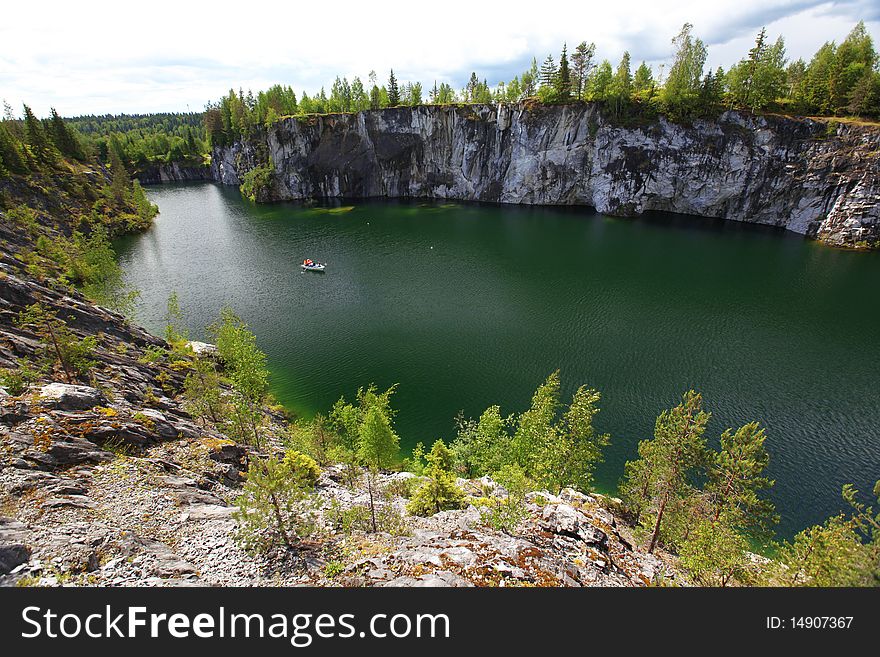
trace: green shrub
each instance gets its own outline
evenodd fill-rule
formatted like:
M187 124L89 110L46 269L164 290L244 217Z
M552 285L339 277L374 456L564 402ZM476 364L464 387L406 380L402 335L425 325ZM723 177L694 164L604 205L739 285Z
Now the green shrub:
M6 388L10 395L17 396L23 394L29 385L37 381L43 372L43 368L38 365L35 365L25 360L19 359L17 369L10 369L0 370L0 385Z
M166 356L167 352L163 347L147 346L142 355L138 360L139 363L144 364L153 364L159 362Z

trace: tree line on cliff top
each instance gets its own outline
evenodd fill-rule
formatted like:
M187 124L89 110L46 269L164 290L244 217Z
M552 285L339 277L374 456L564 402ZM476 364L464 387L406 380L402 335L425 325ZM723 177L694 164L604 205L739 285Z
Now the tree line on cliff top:
M281 117L432 104L515 102L531 98L550 104L584 101L602 102L615 119L652 118L663 113L679 120L713 116L729 108L803 115L880 117L880 60L863 22L859 22L841 44L826 42L807 63L804 59L788 60L782 35L773 42L762 27L747 55L729 69L706 70L707 45L693 33L693 26L686 23L672 41L674 51L671 63L654 69L644 61L635 67L627 51L615 67L608 59L598 60L594 44L583 41L570 51L565 43L557 60L549 53L540 65L534 57L529 68L509 81L491 86L474 72L465 87L457 91L445 82L426 87L417 81L400 82L392 69L386 83L380 85L374 70L366 81L336 77L328 94L324 88L311 96L304 91L299 98L291 86L277 85L258 93L229 90L229 94L206 108L205 128L211 144L222 145L250 135Z
M493 86L474 72L462 89L456 89L446 82L424 85L418 81L400 81L393 70L383 83L372 70L366 79L337 77L328 90L298 95L291 86L278 84L257 93L232 90L220 100L208 104L204 113L84 116L64 120L80 147L108 162L112 150L132 173L152 164L179 161L203 163L212 145L224 145L252 135L282 117L424 105L513 102L529 99L551 105L585 101L601 103L611 118L621 121L651 120L662 114L682 121L713 116L728 108L799 115L880 118L880 58L863 22L858 23L841 43L826 42L809 61L787 59L784 38L771 39L762 28L749 52L731 68L706 69L708 48L687 23L673 39L672 62L653 68L644 61L636 65L626 51L617 64L598 58L595 45L584 41L570 49L564 44L558 56L549 53L540 63L535 57L526 71ZM57 126L60 118L46 119Z

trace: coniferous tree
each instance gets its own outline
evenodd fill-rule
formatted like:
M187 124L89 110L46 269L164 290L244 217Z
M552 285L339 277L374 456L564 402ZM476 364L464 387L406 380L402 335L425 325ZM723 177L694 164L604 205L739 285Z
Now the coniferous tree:
M110 188L117 202L124 203L127 201L130 187L131 187L131 179L127 170L119 154L121 149L111 147L109 150L111 181Z
M720 66L715 72L710 70L704 78L700 91L698 112L704 116L715 117L720 110L722 105L724 93L724 82L725 78L723 70Z
M572 84L567 52L567 45L564 44L560 59L560 64L554 80L554 84L557 102L566 102L570 100Z
M847 36L837 49L835 60L832 66L829 82L829 108L835 115L844 113L849 102L850 94L862 76L868 71L874 71L877 63L877 55L874 49L873 42L863 21L860 21Z
M388 98L388 105L391 107L397 107L400 103L400 95L397 80L392 69L390 73L389 82L387 90Z
M18 140L12 134L7 127L7 122L4 121L0 123L0 171L4 168L10 172L15 173L24 173L28 170L25 158L22 154Z
M59 151L65 156L80 159L83 157L76 139L70 128L65 123L53 107L50 111L49 128L49 133L53 142Z
M763 27L756 39L755 45L749 52L748 58L731 68L726 77L732 102L740 106L756 111L767 107L785 94L786 80L784 40L780 37L773 45L767 43L766 31Z
M595 66L593 60L595 53L595 43L588 44L584 41L579 44L572 55L572 84L574 96L577 100L583 100L586 92L587 81L592 70Z
M764 445L766 438L765 432L755 421L741 427L735 431L728 429L721 436L721 448L710 465L708 481L705 488L710 500L711 520L716 523L723 514L729 514L730 520L741 530L756 538L769 536L770 529L778 520L772 503L762 497L763 493L773 486L774 482L765 476L764 472L769 462L769 455Z
M473 71L465 88L465 101L473 103L477 102L478 91L480 84L479 80L475 72Z
M618 116L622 114L632 95L633 91L633 83L630 62L630 55L627 50L623 55L612 80L608 96L609 105L613 113Z
M633 92L635 97L641 100L648 100L653 94L655 85L651 68L643 61L637 69L633 79Z
M703 463L706 457L705 440L703 436L710 414L702 410L702 397L697 393L690 391L683 396L682 403L672 409L665 411L657 418L653 440L640 441L638 449L639 460L627 462L622 490L627 506L638 518L640 522L650 533L648 552L653 552L660 538L667 510L682 500L694 494L691 479L695 470Z
M267 552L280 545L289 550L294 548L294 539L311 533L315 524L315 510L318 505L314 490L320 471L314 460L303 454L289 450L282 458L253 459L248 470L248 476L241 495L236 501L239 508L234 517L240 522L236 537L248 551L256 553Z
M539 75L539 83L541 88L552 88L557 76L557 68L553 58L552 54L549 54L541 67Z
M42 163L47 164L54 162L56 152L54 148L46 134L43 124L36 118L29 106L24 104L24 115L25 135L27 143L37 160Z
M407 510L414 515L432 515L444 510L460 508L464 499L464 492L456 485L456 478L453 472L453 455L442 440L437 440L426 457L427 464L423 472L427 479L415 493L407 506Z

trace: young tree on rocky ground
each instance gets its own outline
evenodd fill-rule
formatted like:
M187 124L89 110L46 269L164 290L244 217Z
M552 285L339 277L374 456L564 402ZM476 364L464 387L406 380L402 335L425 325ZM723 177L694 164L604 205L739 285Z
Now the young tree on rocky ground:
M659 542L666 512L681 500L694 495L693 476L706 459L706 447L703 435L710 415L702 410L702 396L691 390L683 396L682 403L672 409L663 411L656 421L654 439L639 442L639 459L627 463L625 467L625 479L622 486L625 504L644 528L649 531L648 552L653 552Z
M416 491L407 506L407 510L414 515L432 515L441 511L460 508L464 499L464 492L456 485L456 478L453 472L453 455L442 440L437 440L426 457L427 463L423 471L424 475L427 479Z
M272 458L251 460L246 482L241 495L237 500L239 510L234 516L239 523L237 538L247 550L256 553L266 553L281 545L288 550L295 550L296 538L310 534L314 527L314 514L318 504L314 490L321 470L309 456L290 450L280 459Z
M360 468L362 464L375 463L377 469L390 465L397 457L399 449L399 439L393 431L392 424L395 411L391 408L390 399L396 387L392 387L379 394L376 385L372 384L357 391L356 404L349 403L342 397L334 405L328 417L329 424L338 438L331 447L327 457L345 465L349 485L353 487L360 476ZM375 412L371 418L368 438L369 444L365 444L363 433L367 417L374 408Z
M76 383L77 377L88 373L97 363L92 357L97 347L97 339L93 336L81 338L70 329L64 320L58 317L55 311L41 303L34 303L19 314L16 323L20 328L32 331L43 344L43 357L50 368L58 363L64 373L67 383L72 384Z
M193 363L193 370L187 376L184 383L185 409L195 417L210 421L217 427L222 427L224 422L228 421L230 410L222 393L222 379L213 361L199 357Z
M267 360L266 354L257 347L255 335L250 331L245 323L229 308L224 308L221 312L221 319L207 328L217 346L218 355L225 367L233 388L234 427L238 430L239 438L244 440L246 435L250 435L250 441L258 448L262 442L261 425L263 417L262 406L269 391Z
M166 304L166 312L164 317L165 323L165 340L173 347L179 347L188 340L188 335L184 322L183 314L180 306L178 294L175 290L169 297Z
M378 531L376 515L377 498L379 494L378 487L378 473L380 469L394 462L399 452L399 438L391 427L390 420L378 405L372 405L367 410L359 427L358 455L367 468L366 480L373 531Z
M504 489L505 493L503 497L494 495L492 502L481 514L481 519L490 526L510 535L516 528L529 514L526 497L527 493L534 489L534 484L526 475L522 468L515 464L508 464L492 474L492 479Z
M305 422L301 421L291 424L288 431L287 440L292 447L314 458L319 465L324 466L334 462L335 447L339 444L339 436L333 431L329 418L322 413L318 413L309 421Z

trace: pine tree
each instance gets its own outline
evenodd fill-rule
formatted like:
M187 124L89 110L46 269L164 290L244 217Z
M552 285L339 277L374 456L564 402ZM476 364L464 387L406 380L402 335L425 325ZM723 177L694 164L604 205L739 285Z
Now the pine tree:
M77 141L71 130L65 123L58 114L55 108L51 108L50 113L49 125L50 129L49 133L53 142L59 151L66 156L74 158L81 159L82 155Z
M388 96L388 105L391 107L397 107L400 103L400 95L397 80L392 69L390 73L389 82L387 90Z
M755 111L765 108L785 94L786 84L785 51L784 40L780 36L773 45L768 45L766 38L766 31L763 27L755 40L755 45L749 52L749 57L736 65L727 73L727 80L730 91L732 102Z
M251 461L246 482L241 495L236 501L239 510L233 515L239 523L236 537L248 551L257 553L270 551L279 544L288 550L293 549L295 537L308 535L315 526L315 510L318 506L314 488L321 471L312 458L291 450L282 458L255 459Z
M475 72L473 71L465 88L465 98L467 102L473 103L477 102L478 91L480 84L479 80Z
M544 63L541 67L539 75L539 83L541 88L552 88L557 75L557 69L552 54L549 53Z
M594 67L592 62L595 52L595 44L591 43L581 42L576 48L572 56L572 82L574 93L574 97L578 100L582 100L586 92L587 80Z
M9 172L16 173L26 173L28 169L25 159L22 155L18 140L14 138L8 129L5 121L0 123L0 171L4 166Z
M457 486L455 476L453 472L453 455L442 440L437 440L426 457L427 464L423 472L427 479L415 493L407 506L407 510L414 515L432 515L444 510L460 508L464 499L464 492Z
M555 84L556 98L557 102L568 102L571 98L571 92L572 84L567 52L567 45L564 44L560 59L560 64L554 80Z
M126 203L131 185L131 180L127 170L120 156L121 148L114 148L111 146L108 153L111 172L111 183L110 188L114 197L119 203Z
M705 440L703 436L710 414L702 410L702 396L692 390L683 396L682 403L672 409L665 411L657 418L653 440L640 441L638 448L640 459L626 463L625 478L622 489L628 508L635 513L650 532L648 552L653 552L660 538L665 514L670 506L693 494L691 479L693 472L706 458Z
M769 461L769 455L764 445L767 436L755 421L741 427L735 431L728 429L721 435L721 448L710 467L709 480L705 489L709 496L712 510L712 522L718 521L722 513L728 513L738 527L755 537L767 536L773 524L777 522L773 504L762 497L762 493L773 486L774 482L763 475Z
M654 83L653 74L651 68L643 61L637 69L633 79L633 91L635 96L641 100L648 100L653 95L654 89Z
M56 158L56 151L46 135L44 127L39 119L37 119L29 106L24 104L24 113L25 135L27 143L38 161L45 164L50 164L54 162Z

